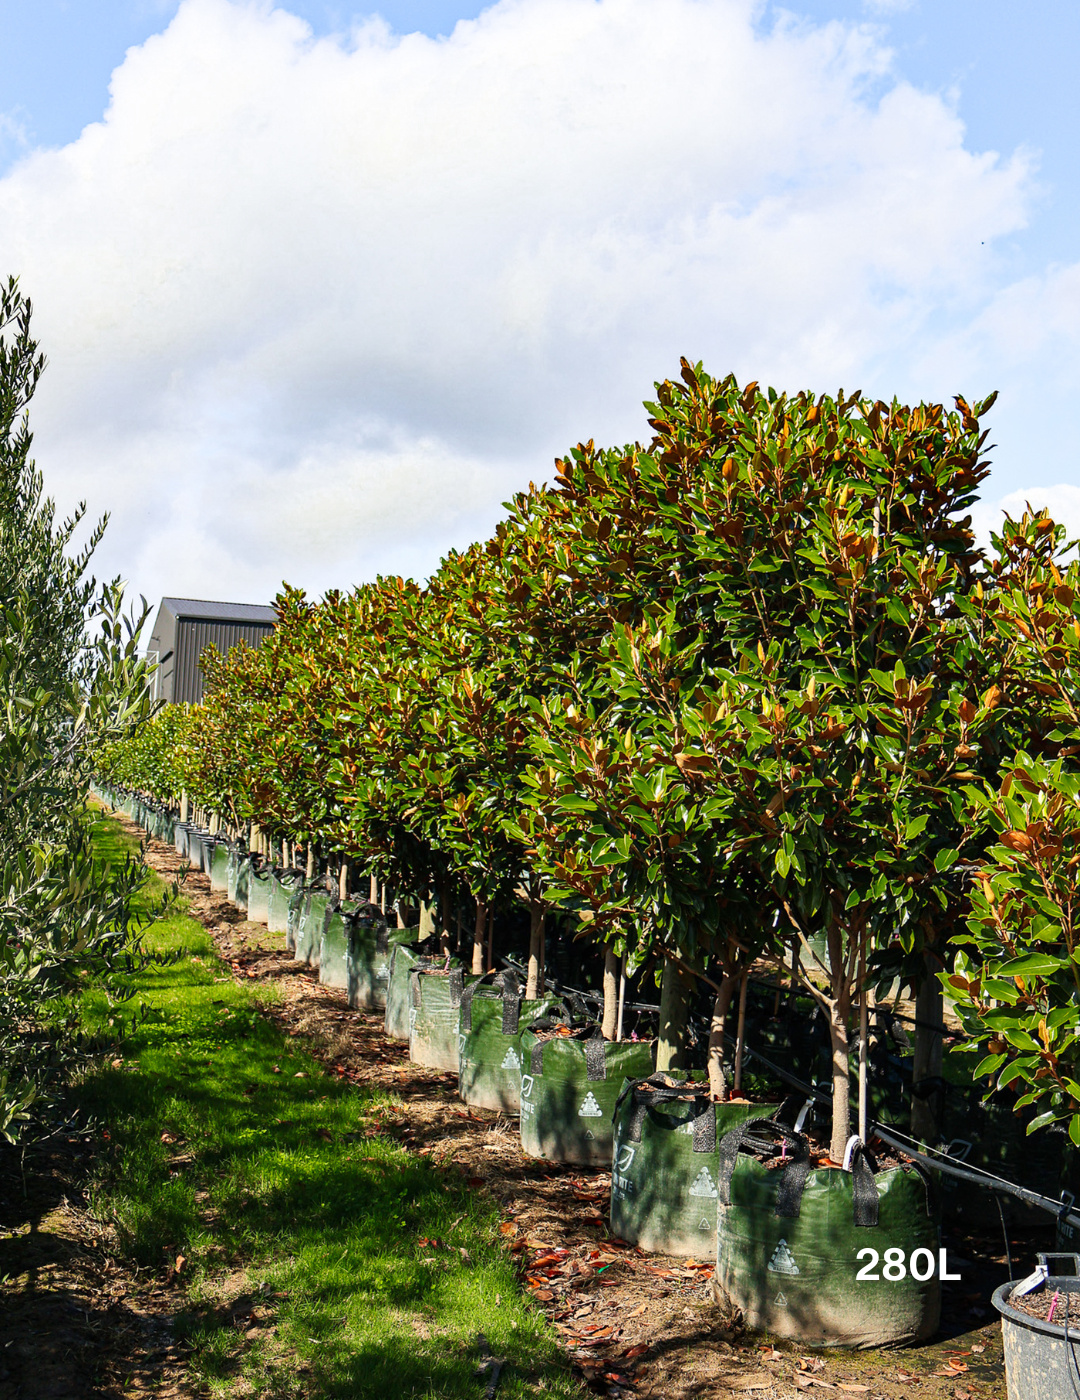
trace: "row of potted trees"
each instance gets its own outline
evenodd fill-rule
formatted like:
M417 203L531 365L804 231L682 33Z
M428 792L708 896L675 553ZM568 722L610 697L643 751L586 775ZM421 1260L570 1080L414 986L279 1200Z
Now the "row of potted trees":
M848 396L767 393L683 363L681 380L657 385L650 444L603 450L586 443L557 464L557 485L519 493L490 540L447 558L424 586L392 577L314 602L287 588L278 599L279 627L261 649L203 655L210 693L202 707L169 710L101 757L101 775L176 805L184 793L217 823L309 871L333 866L341 894L355 893L356 875L431 913L444 955L466 927L466 971L476 977L497 964L498 924L528 914L526 998L543 990L546 925L558 915L603 957L602 1039L615 1041L621 978L655 979L660 1001L656 1069L686 1068L689 1010L702 985L714 1003L706 1069L712 1101L731 1097L721 1053L728 1009L738 1007L751 967L771 966L816 1000L829 1026L832 1074L831 1161L843 1162L854 1125L867 1138L866 1020L874 991L902 982L919 994L915 1057L923 1078L935 1074L943 986L966 1024L974 1079L1023 1090L1019 1106L1038 1105L1035 1130L1060 1122L1080 1142L1072 873L1077 853L1076 707L1080 577L1059 528L1043 512L1006 522L987 553L977 548L967 515L988 469L981 418L992 403L906 406ZM934 1131L915 1096L911 1125L923 1137Z

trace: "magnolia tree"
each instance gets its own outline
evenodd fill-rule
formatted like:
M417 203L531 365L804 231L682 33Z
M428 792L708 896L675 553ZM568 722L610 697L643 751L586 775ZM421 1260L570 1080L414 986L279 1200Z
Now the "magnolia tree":
M1030 1133L1055 1121L1066 1123L1072 1142L1080 1146L1080 903L1077 896L1077 871L1080 866L1080 603L1080 568L1061 528L1043 511L1007 523L995 539L992 571L997 587L986 608L994 632L988 642L997 664L996 682L987 698L1000 717L999 726L1018 746L1002 763L996 781L967 785L971 826L987 840L981 860L970 862L970 915L955 969L941 977L972 1040L984 1052L974 1077L988 1076L990 1091L1010 1086L1022 1090L1017 1107L1039 1106L1027 1129Z

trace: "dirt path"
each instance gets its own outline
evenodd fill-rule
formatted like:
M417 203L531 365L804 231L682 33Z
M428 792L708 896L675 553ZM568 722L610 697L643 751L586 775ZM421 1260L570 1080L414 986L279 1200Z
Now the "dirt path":
M947 1291L942 1334L932 1346L888 1352L805 1352L745 1335L725 1317L711 1296L711 1263L644 1254L611 1237L606 1226L610 1176L528 1159L519 1148L516 1118L464 1107L456 1097L456 1077L411 1064L404 1044L386 1039L380 1016L349 1010L342 993L320 986L315 973L291 959L280 936L249 922L199 874L189 874L184 887L190 914L208 929L234 978L272 983L279 996L265 1013L311 1049L332 1072L358 1085L384 1088L395 1100L373 1129L460 1171L474 1189L490 1192L499 1203L507 1245L521 1260L523 1281L563 1337L568 1352L595 1393L653 1400L782 1400L825 1393L870 1400L1006 1400L999 1330L989 1306L989 1291L1005 1276L998 1243L952 1237L949 1257L963 1258L963 1282ZM107 1239L81 1206L84 1141L62 1143L37 1158L25 1199L17 1160L0 1159L0 1273L13 1279L0 1289L0 1400L80 1400L89 1396L195 1396L170 1335L178 1293L137 1277L110 1258ZM177 878L183 865L172 848L150 840L146 861L166 879ZM1010 1240L1020 1268L1045 1241L1014 1233ZM142 831L120 817L131 834Z
M476 1189L489 1191L500 1203L507 1246L521 1258L526 1285L563 1335L569 1353L599 1394L633 1394L653 1400L714 1400L743 1394L773 1400L823 1392L875 1400L1006 1400L999 1328L989 1304L990 1291L1005 1275L1000 1232L986 1254L980 1239L952 1237L949 1254L963 1259L963 1283L947 1289L942 1334L933 1345L899 1351L801 1353L786 1344L775 1348L730 1327L711 1295L712 1263L647 1255L611 1238L606 1226L610 1175L535 1161L520 1152L516 1118L464 1107L456 1097L456 1077L411 1064L404 1044L385 1037L381 1016L350 1010L341 992L320 986L315 972L291 959L282 937L245 921L223 896L211 893L206 876L190 875L185 886L193 915L206 925L234 976L274 982L281 997L268 1013L292 1035L302 1036L330 1070L357 1084L381 1087L393 1093L401 1108L384 1114L379 1129L412 1150L455 1165ZM147 859L163 876L175 877L181 864L173 849L152 841ZM1013 1254L1025 1260L1047 1241L1012 1234ZM528 1266L537 1256L551 1259L539 1273Z

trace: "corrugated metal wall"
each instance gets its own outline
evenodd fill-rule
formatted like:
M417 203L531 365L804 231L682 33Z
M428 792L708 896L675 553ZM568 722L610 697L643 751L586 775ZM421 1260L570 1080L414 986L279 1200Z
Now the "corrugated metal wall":
M223 654L240 641L244 641L256 649L274 628L266 624L210 621L180 617L177 622L171 685L171 699L176 702L200 702L203 696L204 679L198 663L203 650L212 644Z

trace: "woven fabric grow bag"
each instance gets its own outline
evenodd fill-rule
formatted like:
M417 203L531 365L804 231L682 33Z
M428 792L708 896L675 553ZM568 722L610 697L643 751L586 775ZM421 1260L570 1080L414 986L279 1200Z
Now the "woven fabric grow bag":
M267 923L269 910L270 876L268 869L251 866L248 878L248 897L247 916L249 921Z
M940 1314L938 1210L929 1182L913 1167L900 1166L874 1173L860 1145L854 1152L851 1170L811 1167L807 1139L767 1120L732 1129L720 1142L718 1176L717 1283L743 1311L747 1326L811 1346L878 1347L924 1340L936 1331ZM738 1150L749 1135L773 1134L783 1145L786 1165L772 1168ZM886 1277L886 1251L897 1250L904 1261L904 1277ZM917 1250L920 1271L929 1274L922 1282L906 1268Z
M384 1018L385 1033L392 1038L407 1041L409 1036L411 1001L410 974L414 967L442 965L442 961L426 958L420 944L400 943L391 946Z
M297 888L302 882L302 878L299 874L289 871L279 873L275 871L271 876L267 925L270 932L287 933L290 902Z
M611 1165L613 1140L612 1114L624 1080L648 1077L653 1072L654 1047L652 1042L604 1042L597 1028L590 1039L559 1037L542 1040L529 1028L519 1035L522 1062L520 1100L520 1128L522 1148L530 1156L606 1168Z
M183 857L188 856L188 839L191 829L189 823L182 823L178 822L175 827L174 832L174 847L177 853Z
M615 1108L610 1220L612 1233L649 1252L710 1258L716 1250L718 1145L724 1134L748 1120L771 1116L777 1105L742 1102L712 1103L707 1086L679 1081L674 1075L658 1075L624 1084Z
M303 898L295 937L294 958L318 968L321 953L324 930L331 905L331 895L324 888L307 891Z
M220 842L215 844L211 860L211 866L209 874L211 890L216 892L227 893L228 887L228 874L230 855L230 847L228 843Z
M413 1063L456 1073L458 1069L458 1043L459 1013L465 984L465 975L459 961L452 958L449 970L444 972L445 960L439 960L438 966L423 967L416 964L410 971L409 1058Z
M192 867L197 870L202 870L202 858L204 833L192 827L188 833L186 854Z
M212 871L215 851L220 844L219 840L215 837L207 835L203 839L201 846L201 867L204 873L209 877Z
M248 860L247 854L242 848L230 846L229 856L227 898L238 907L244 907L246 903L246 874L244 868ZM241 883L244 885L243 899L240 898Z
M520 1032L536 1020L549 1014L556 1005L555 996L548 994L536 999L524 999L516 974L509 971L498 974L490 984L486 979L463 989L460 1013L458 1046L459 1060L459 1094L466 1104L517 1114L520 1106L521 1054L519 1043Z
M1069 1304L1069 1335L1066 1343L1065 1327L1030 1316L1011 1304L1010 1299L1016 1284L1008 1281L994 1292L992 1302L1001 1316L1001 1322L1008 1400L1071 1400L1080 1389L1080 1292L1062 1292L1058 1315L1064 1317L1065 1299Z
M410 943L417 939L420 930L416 927L388 930L383 916L375 905L361 906L354 921L350 943L347 992L349 1004L355 1008L369 1010L386 1010L392 956L395 946ZM407 1001L404 1007L405 1035L408 1030L408 1008Z
M349 953L357 916L361 907L355 901L328 908L324 922L318 960L320 983L347 992L349 983Z

